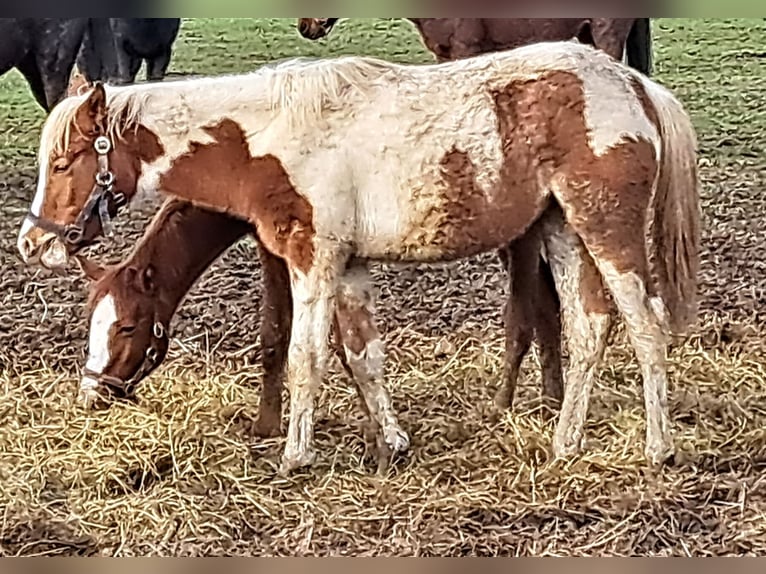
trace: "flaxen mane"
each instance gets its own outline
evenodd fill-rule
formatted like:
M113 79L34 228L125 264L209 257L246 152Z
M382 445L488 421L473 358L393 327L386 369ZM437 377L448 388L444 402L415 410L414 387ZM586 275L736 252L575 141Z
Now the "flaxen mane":
M171 80L149 84L140 84L128 86L106 86L108 117L108 136L114 141L118 141L127 130L135 128L144 117L154 97L172 100L174 104L162 106L163 114L185 101L187 105L195 98L215 98L219 109L225 109L227 99L232 93L241 97L243 91L248 92L250 102L259 102L265 109L285 115L290 126L311 123L322 117L324 110L341 106L351 93L364 94L373 88L380 77L393 72L401 73L402 65L368 57L348 56L328 60L297 58L266 65L253 72L243 74ZM91 93L92 89L84 93L68 97L52 110L44 125L41 140L41 161L48 161L51 152L59 154L65 152L73 130L77 111Z

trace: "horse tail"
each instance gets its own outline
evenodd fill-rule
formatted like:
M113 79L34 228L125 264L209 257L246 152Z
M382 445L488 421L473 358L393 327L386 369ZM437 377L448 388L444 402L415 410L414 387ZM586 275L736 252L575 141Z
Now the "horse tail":
M627 62L629 66L648 76L651 75L652 69L651 23L649 18L639 18L634 21L626 41L626 48Z
M635 74L645 89L656 111L660 143L659 169L649 206L646 233L649 240L647 252L650 271L668 312L668 327L674 332L681 332L696 319L698 309L697 294L697 277L699 265L701 211L699 194L697 158L697 137L690 118L679 101L666 89L648 78Z

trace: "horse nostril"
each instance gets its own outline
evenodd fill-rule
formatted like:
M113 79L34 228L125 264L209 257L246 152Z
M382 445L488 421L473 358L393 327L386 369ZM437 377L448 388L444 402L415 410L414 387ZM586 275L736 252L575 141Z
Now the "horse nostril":
M309 30L309 25L305 22L301 22L299 26L299 31L302 35L306 36L308 34Z
M25 262L29 262L34 256L36 251L35 245L30 238L25 237L20 240L18 245L20 253L22 257Z

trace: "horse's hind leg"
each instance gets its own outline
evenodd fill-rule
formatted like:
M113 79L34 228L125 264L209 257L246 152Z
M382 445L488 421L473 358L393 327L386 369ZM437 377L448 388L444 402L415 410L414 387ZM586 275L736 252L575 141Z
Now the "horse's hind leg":
M499 253L509 276L509 289L504 315L506 345L504 381L495 398L496 405L500 408L508 408L512 406L521 363L528 350L535 334L540 347L543 389L543 394L558 406L563 392L561 368L561 354L559 304L548 266L540 257L541 241L537 230L534 229Z
M536 338L540 347L543 390L543 394L549 401L553 407L559 407L563 396L564 385L561 360L561 331L560 300L557 293L554 278L549 264L540 257L539 264L539 277L534 320Z
M674 455L674 448L670 432L668 405L668 386L666 360L668 340L668 328L664 319L664 306L661 301L650 298L644 281L635 272L621 272L612 264L606 261L597 261L598 266L626 323L628 334L642 372L647 423L645 453L651 464L661 464Z
M553 449L556 456L568 456L578 451L582 445L590 395L598 365L603 355L611 323L610 306L599 277L598 271L581 241L571 228L563 222L560 210L546 216L544 232L546 250L561 302L561 307L569 352L569 362L563 402L554 438Z
M399 425L390 395L383 382L384 376L385 348L381 335L375 323L374 303L371 282L367 268L362 265L355 265L348 270L341 279L336 294L337 305L336 312L337 331L345 360L344 364L351 373L370 418L371 430L375 433L379 470L384 470L392 452L406 450L409 445L409 438Z

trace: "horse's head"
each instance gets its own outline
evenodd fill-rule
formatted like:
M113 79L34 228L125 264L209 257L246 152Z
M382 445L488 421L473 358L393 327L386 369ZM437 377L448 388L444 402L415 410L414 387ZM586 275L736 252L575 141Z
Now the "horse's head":
M120 207L126 204L134 194L141 163L138 157L139 138L113 140L104 86L98 83L83 95L65 98L49 115L43 127L38 156L39 170L36 194L19 233L17 246L24 261L28 263L40 261L47 268L62 268L69 262L70 256L102 236L111 234L110 223Z
M87 359L80 385L80 401L87 406L98 405L106 408L112 398L136 402L135 391L139 383L157 368L165 358L169 342L166 317L159 317L153 267L116 266L110 269L104 269L89 261L78 258L85 273L91 280L89 306L91 315Z
M339 18L298 18L298 28L301 35L305 38L312 40L318 40L328 35Z

